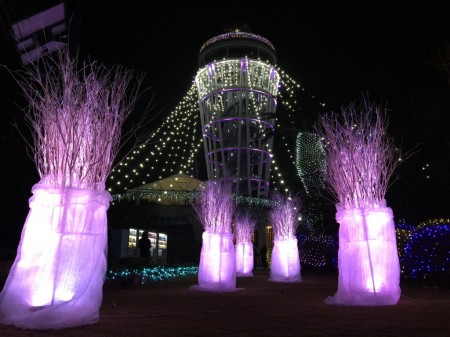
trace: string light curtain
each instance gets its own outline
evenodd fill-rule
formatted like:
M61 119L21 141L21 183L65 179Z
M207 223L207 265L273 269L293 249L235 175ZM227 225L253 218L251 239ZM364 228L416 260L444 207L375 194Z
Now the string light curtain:
M338 267L339 271L338 289L334 296L329 297L324 301L329 304L370 306L375 305L393 305L398 302L400 295L400 268L392 210L386 206L385 195L393 173L401 158L391 138L387 136L387 120L382 106L363 100L360 105L352 104L342 108L340 115L330 113L319 120L317 130L324 139L327 162L327 169L325 176L327 187L336 199L336 220L340 224L339 235Z
M320 197L324 188L323 173L326 167L325 152L320 138L317 134L308 132L298 132L296 140L296 166L297 172L306 193L307 198L309 199L308 206L302 215L304 223L307 225L312 235L318 235L323 234L324 230L323 216L322 211L318 205Z
M60 329L96 323L99 319L99 310L102 300L102 288L107 266L107 209L112 198L105 188L105 181L120 147L121 127L132 111L142 78L138 77L138 86L129 86L135 75L119 66L108 68L91 60L79 66L77 59L72 59L67 50L62 50L57 56L41 59L42 64L31 66L22 73L15 73L15 77L29 102L24 115L33 137L32 151L41 180L32 187L32 196L29 201L30 209L24 225L16 257L0 296L0 322L23 328L40 329Z

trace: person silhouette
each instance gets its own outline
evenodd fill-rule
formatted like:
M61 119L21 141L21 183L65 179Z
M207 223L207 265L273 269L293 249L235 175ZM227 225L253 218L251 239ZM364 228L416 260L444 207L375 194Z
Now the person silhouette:
M139 257L142 258L148 259L150 256L150 250L152 246L151 242L148 236L149 236L149 233L146 231L144 231L141 236L141 237L138 242L139 253Z
M267 269L268 265L267 260L267 247L265 243L261 248L259 254L261 261L262 267L263 269Z

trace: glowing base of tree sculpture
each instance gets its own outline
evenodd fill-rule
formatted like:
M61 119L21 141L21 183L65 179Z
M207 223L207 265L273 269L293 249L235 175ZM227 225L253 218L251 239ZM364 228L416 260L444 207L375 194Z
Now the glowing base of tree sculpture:
M335 295L326 299L325 303L329 304L366 306L387 305L393 305L397 303L401 294L400 285L400 269L392 210L387 207L352 209L342 209L337 206L336 220L340 224L339 235L338 267L339 271L338 289Z
M253 246L252 242L248 242L242 243L238 242L235 247L236 251L236 276L241 277L249 277L254 276L252 272L254 267L254 255Z
M30 210L23 228L17 256L8 276L6 283L0 295L0 322L23 328L40 329L59 329L96 323L99 318L99 310L102 300L102 288L107 266L106 258L107 238L107 219L106 214L111 198L110 194L106 191L76 188L55 188L45 184L45 178L33 187L33 195L30 199Z
M191 288L195 290L223 292L236 291L236 263L235 249L233 241L233 234L225 233L209 233L205 231L202 236L202 248L201 252L198 276L199 285Z
M281 282L301 282L300 265L299 252L297 244L297 239L291 239L287 240L275 240L271 258L270 281Z

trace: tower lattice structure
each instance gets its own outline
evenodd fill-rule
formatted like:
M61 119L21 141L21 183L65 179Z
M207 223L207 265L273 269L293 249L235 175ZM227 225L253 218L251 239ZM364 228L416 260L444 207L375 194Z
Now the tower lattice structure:
M195 78L195 83L198 91L199 105L208 180L224 179L233 181L233 192L239 195L261 198L268 196L269 188L277 99L280 76L276 69L276 54L272 43L264 37L240 30L235 30L209 39L201 48L199 54L199 69Z

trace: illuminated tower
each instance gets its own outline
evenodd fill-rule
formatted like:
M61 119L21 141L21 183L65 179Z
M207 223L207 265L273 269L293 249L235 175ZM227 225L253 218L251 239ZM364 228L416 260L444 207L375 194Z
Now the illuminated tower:
M268 196L273 140L273 136L278 89L280 77L275 68L276 54L273 45L266 38L238 29L234 29L210 39L201 47L199 54L199 70L195 79L198 92L208 180L226 179L234 181L234 193L241 195L255 197L264 197Z

